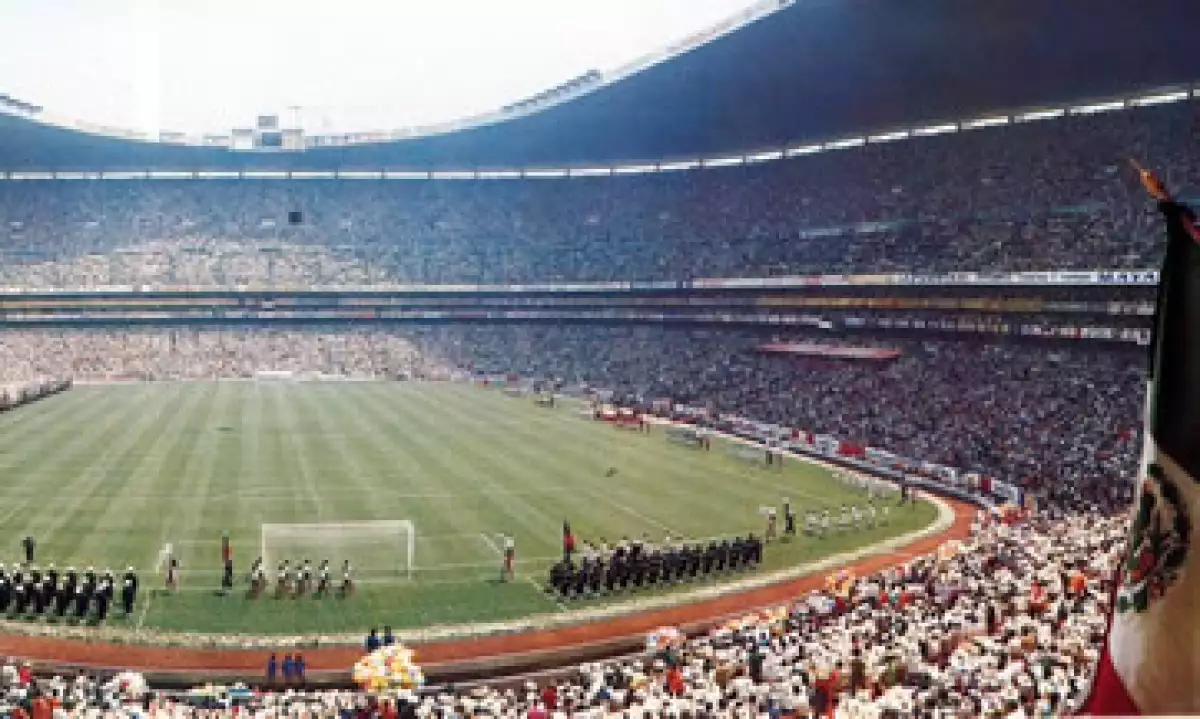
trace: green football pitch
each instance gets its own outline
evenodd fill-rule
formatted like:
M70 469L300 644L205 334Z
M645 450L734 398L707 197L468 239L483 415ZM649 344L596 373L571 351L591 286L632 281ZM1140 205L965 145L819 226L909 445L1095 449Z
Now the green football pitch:
M577 406L538 408L531 400L469 385L410 383L297 383L213 382L78 386L69 392L0 416L0 562L18 562L22 537L37 539L37 564L102 568L138 567L147 591L163 583L155 568L161 547L170 542L181 563L181 588L175 593L143 591L132 617L109 616L108 625L143 630L255 634L337 634L388 624L396 628L504 620L563 610L538 587L560 549L562 521L568 520L581 540L632 536L703 538L764 531L760 508L789 496L799 509L864 502L861 491L842 484L815 464L789 460L781 471L764 468L718 446L706 453L667 441L662 427L645 435L581 418ZM328 560L339 566L344 553L361 568L359 589L351 598L252 599L245 596L244 571L261 550L263 524L360 522L375 520L411 520L415 533L415 572L403 572L405 536L383 531L376 541L332 545L326 558L314 544L332 535L268 536L270 558ZM925 503L893 512L887 527L767 546L764 571L795 565L911 531L935 521L936 509ZM237 591L220 597L220 536L230 536L238 577ZM518 555L517 582L498 583L500 534L514 536Z

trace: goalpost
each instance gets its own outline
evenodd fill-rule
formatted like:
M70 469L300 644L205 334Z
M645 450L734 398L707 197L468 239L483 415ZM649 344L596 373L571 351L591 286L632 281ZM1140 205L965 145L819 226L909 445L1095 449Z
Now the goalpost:
M339 579L342 563L349 559L356 577L366 575L411 577L415 562L415 528L411 520L378 520L372 521L305 523L265 523L261 525L261 554L268 576L272 576L278 561L287 560L291 566L308 559L315 569L324 560L329 560L331 573Z

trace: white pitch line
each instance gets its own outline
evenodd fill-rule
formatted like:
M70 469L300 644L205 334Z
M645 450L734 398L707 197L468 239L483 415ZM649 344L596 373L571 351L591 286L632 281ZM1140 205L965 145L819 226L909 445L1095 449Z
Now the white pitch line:
M503 556L503 552L487 534L483 532L479 532L478 535L489 548L498 556Z
M581 486L579 489L592 496L603 501L607 502L619 510L655 526L673 536L681 536L683 535L666 524L604 494Z
M546 593L544 588L531 577L525 574L524 579L533 586L539 595L543 596L548 601L553 603L559 612L567 612L568 609L562 602Z
M458 532L452 532L448 533L444 533L416 534L416 540L460 539L466 537L475 537L482 536L484 533Z
M143 604L137 621L135 627L135 633L140 633L142 629L152 598L154 594L153 590L146 590L146 600Z

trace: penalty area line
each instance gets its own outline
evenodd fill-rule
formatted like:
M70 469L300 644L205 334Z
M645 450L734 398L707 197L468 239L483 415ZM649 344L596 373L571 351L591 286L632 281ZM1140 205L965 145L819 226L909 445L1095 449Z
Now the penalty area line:
M486 544L493 553L500 557L503 557L503 552L493 539L483 532L479 532L478 535L482 541Z
M139 613L137 621L134 629L135 633L141 633L154 594L154 590L148 590L146 593L146 598Z

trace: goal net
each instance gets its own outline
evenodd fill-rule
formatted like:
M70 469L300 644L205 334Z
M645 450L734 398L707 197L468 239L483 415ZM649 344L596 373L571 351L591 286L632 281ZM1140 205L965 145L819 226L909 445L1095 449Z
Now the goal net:
M308 559L315 569L324 560L328 560L333 574L339 578L343 562L349 559L355 576L399 576L410 577L414 567L415 533L413 522L406 520L379 520L375 521L306 523L265 523L261 525L261 553L267 573L272 573L279 562L286 560L291 567Z

